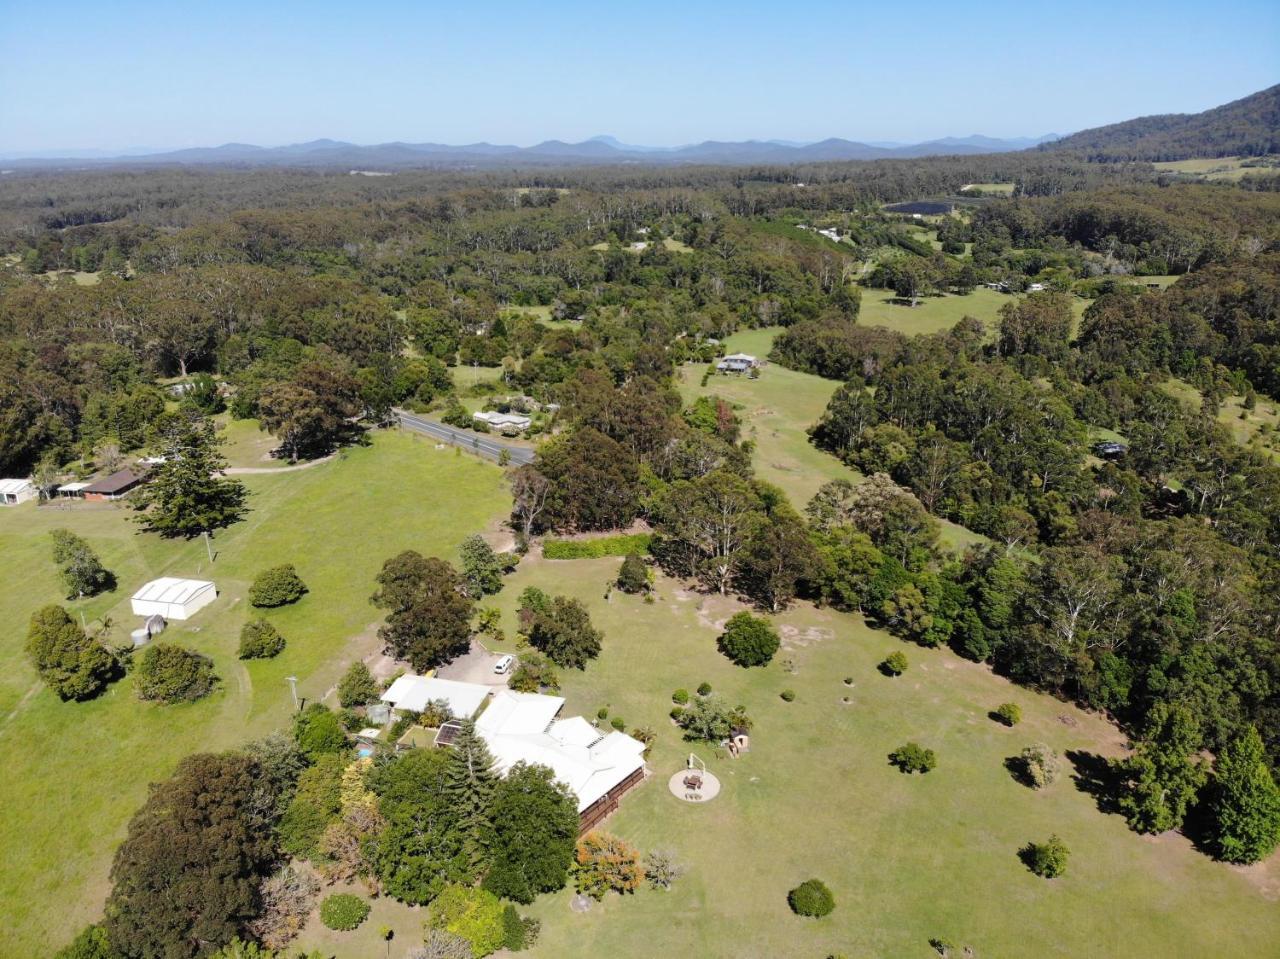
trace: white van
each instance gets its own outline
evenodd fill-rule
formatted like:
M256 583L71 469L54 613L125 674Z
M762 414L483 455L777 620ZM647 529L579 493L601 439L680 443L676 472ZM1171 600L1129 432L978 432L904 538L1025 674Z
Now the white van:
M495 674L503 675L509 672L515 663L515 657L509 654L502 656L495 664L493 670Z

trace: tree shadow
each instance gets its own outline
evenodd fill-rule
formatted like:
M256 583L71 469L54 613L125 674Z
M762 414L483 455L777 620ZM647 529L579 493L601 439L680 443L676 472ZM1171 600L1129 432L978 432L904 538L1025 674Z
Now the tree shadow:
M1005 768L1016 782L1029 788L1035 788L1035 784L1029 773L1026 760L1021 755L1004 758L1003 764Z
M1071 763L1074 771L1071 777L1077 788L1093 797L1098 810L1104 813L1119 814L1118 800L1123 782L1123 777L1113 768L1107 757L1081 750L1067 750L1064 757Z

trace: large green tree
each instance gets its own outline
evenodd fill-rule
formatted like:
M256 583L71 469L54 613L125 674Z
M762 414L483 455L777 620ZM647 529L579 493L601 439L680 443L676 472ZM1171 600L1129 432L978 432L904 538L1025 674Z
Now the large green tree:
M116 673L116 660L102 644L87 635L64 608L53 604L41 608L32 615L27 636L26 651L37 671L46 684L63 699L88 699L100 692Z
M1220 857L1230 862L1253 863L1266 858L1280 845L1280 791L1267 764L1262 741L1257 729L1249 725L1244 733L1226 746L1217 760L1211 789L1209 806L1214 848Z
M290 459L322 455L328 452L352 431L352 420L363 411L359 382L345 359L329 352L301 364L289 380L271 385L262 392L258 402L261 426L281 439L283 450Z
M439 666L466 652L470 642L470 622L474 602L467 596L463 579L449 563L436 557L427 558L414 551L406 551L385 562L377 578L379 588L372 598L374 604L390 610L386 624L378 631L388 650L398 658L406 659L419 671Z
M270 832L254 818L259 795L254 761L237 754L196 754L181 761L172 778L153 786L147 801L131 820L125 840L117 850L111 871L112 889L106 904L104 924L112 945L126 956L142 959L177 959L194 956L229 943L255 914L257 885L275 856Z
M1205 764L1195 756L1201 745L1201 725L1194 715L1185 705L1158 703L1149 714L1146 732L1131 756L1116 762L1116 768L1124 778L1126 787L1119 799L1119 806L1133 828L1141 832L1157 833L1180 827L1208 776Z
M231 525L242 517L245 511L246 491L241 483L221 476L227 465L219 450L220 441L211 422L180 418L169 424L160 439L158 452L162 460L153 467L148 481L133 497L134 508L140 512L137 519L143 529L169 537L192 537Z
M603 634L592 625L588 611L579 600L558 596L553 599L547 612L535 615L528 630L529 642L561 667L583 669L588 661L599 655Z
M546 766L517 763L494 789L489 815L494 826L490 846L491 865L483 886L499 896L528 904L539 894L558 890L565 885L573 859L579 823L576 800L568 788L556 779L553 771Z
M105 567L95 552L83 538L65 529L55 529L50 533L53 540L53 559L60 567L61 576L67 591L67 599L95 595L115 588L115 575Z

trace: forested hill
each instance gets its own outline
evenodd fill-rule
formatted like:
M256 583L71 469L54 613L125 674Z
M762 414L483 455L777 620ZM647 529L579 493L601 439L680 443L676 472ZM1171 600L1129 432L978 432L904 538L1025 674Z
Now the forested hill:
M1236 101L1196 114L1169 114L1148 116L1079 132L1039 147L1046 151L1071 151L1085 154L1090 160L1113 161L1143 160L1154 162L1181 160L1195 157L1254 156L1280 152L1280 84Z

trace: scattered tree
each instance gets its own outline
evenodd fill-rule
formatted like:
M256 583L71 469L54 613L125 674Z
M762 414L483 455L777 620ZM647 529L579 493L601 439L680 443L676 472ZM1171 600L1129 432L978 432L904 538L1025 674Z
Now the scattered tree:
M779 648L780 642L777 632L768 621L741 611L730 618L718 642L720 651L736 664L743 667L762 666L769 663Z
M1026 780L1036 789L1042 788L1056 781L1061 771L1061 761L1057 753L1046 744L1038 743L1024 748L1019 757L1019 763Z
M583 669L588 661L600 654L602 633L593 627L587 610L579 600L558 596L552 600L549 612L535 616L528 632L529 642L561 667Z
M115 675L118 669L115 659L103 645L88 635L62 606L48 605L36 611L31 617L26 644L26 652L43 681L63 700L84 700L92 697L101 691Z
M639 853L634 847L612 834L593 830L578 840L575 851L574 876L578 891L599 900L608 892L613 891L622 894L633 892L643 883L644 872Z
M351 931L358 927L368 916L370 908L367 902L355 895L340 893L326 897L322 902L320 908L320 917L323 924L330 929L338 931Z
M1000 705L994 712L998 721L1009 727L1017 725L1021 720L1021 710L1017 703L1007 702Z
M647 567L639 554L630 553L623 560L616 582L617 587L624 592L631 594L638 594L647 592L650 587Z
M528 903L541 893L556 891L564 886L573 862L579 823L576 798L548 767L518 763L495 786L489 812L493 825L490 869L484 881L484 887L497 895L517 902Z
M361 659L352 663L338 684L338 692L339 704L344 708L351 708L377 702L380 695L380 689L367 666Z
M242 627L238 655L239 659L271 658L279 654L286 647L285 639L269 621L259 618L248 622Z
M284 564L260 572L255 578L249 592L249 601L255 608L274 608L296 602L309 591L292 564Z
M463 581L465 581L467 594L473 599L478 599L485 595L496 593L502 588L502 564L498 556L485 540L477 534L466 538L461 545L460 550Z
M668 850L652 850L645 859L645 877L652 889L668 891L672 886L685 872L685 867L678 862L674 853Z
M308 870L285 865L263 880L259 888L260 912L247 926L247 931L268 948L279 949L288 944L304 927L320 890L320 883Z
M809 879L788 892L788 903L793 912L802 916L817 918L830 914L835 908L834 898L828 887L819 879Z
M72 599L95 595L115 589L116 581L114 574L105 568L96 554L86 541L77 535L65 529L56 529L51 532L53 540L53 559L60 567L61 576L67 591L67 598Z
M390 610L386 624L378 631L389 652L400 658L409 660L415 670L424 671L447 662L469 650L473 601L466 595L463 580L451 565L438 558L425 558L415 551L406 551L385 562L377 579L380 587L371 600L377 605Z
M936 755L933 750L925 748L914 742L908 742L889 754L889 761L904 773L926 773L934 769L937 764Z
M900 651L895 651L885 658L880 664L880 671L886 675L893 676L898 676L905 672L909 664L906 655Z
M1057 835L1052 835L1046 843L1030 843L1021 851L1021 855L1030 870L1037 875L1046 878L1056 878L1064 874L1069 856L1069 849Z
M485 741L476 731L474 722L465 718L449 750L443 785L444 792L463 838L464 854L472 870L478 875L487 868L493 823L490 817L490 805L498 778L493 757Z
M503 947L506 937L506 930L503 919L503 907L497 896L484 889L455 884L446 887L429 907L427 924L430 929L442 931L461 938L469 944L471 959L481 959Z
M546 689L554 690L559 688L558 672L555 665L546 657L534 652L523 653L516 668L512 673L508 681L508 687L519 692L536 693Z
M168 704L197 700L211 693L218 681L213 669L212 659L172 643L157 643L148 647L143 653L134 671L136 692L140 699Z
M1195 756L1201 741L1200 723L1188 707L1180 704L1157 703L1150 713L1146 733L1131 756L1115 761L1115 767L1124 780L1125 786L1118 804L1133 829L1142 832L1160 832L1181 827L1187 811L1194 802L1207 777L1206 765Z
M348 741L339 716L323 704L318 702L308 705L306 709L296 715L294 721L294 738L301 753L309 760L313 762L323 755L345 751L348 746Z

